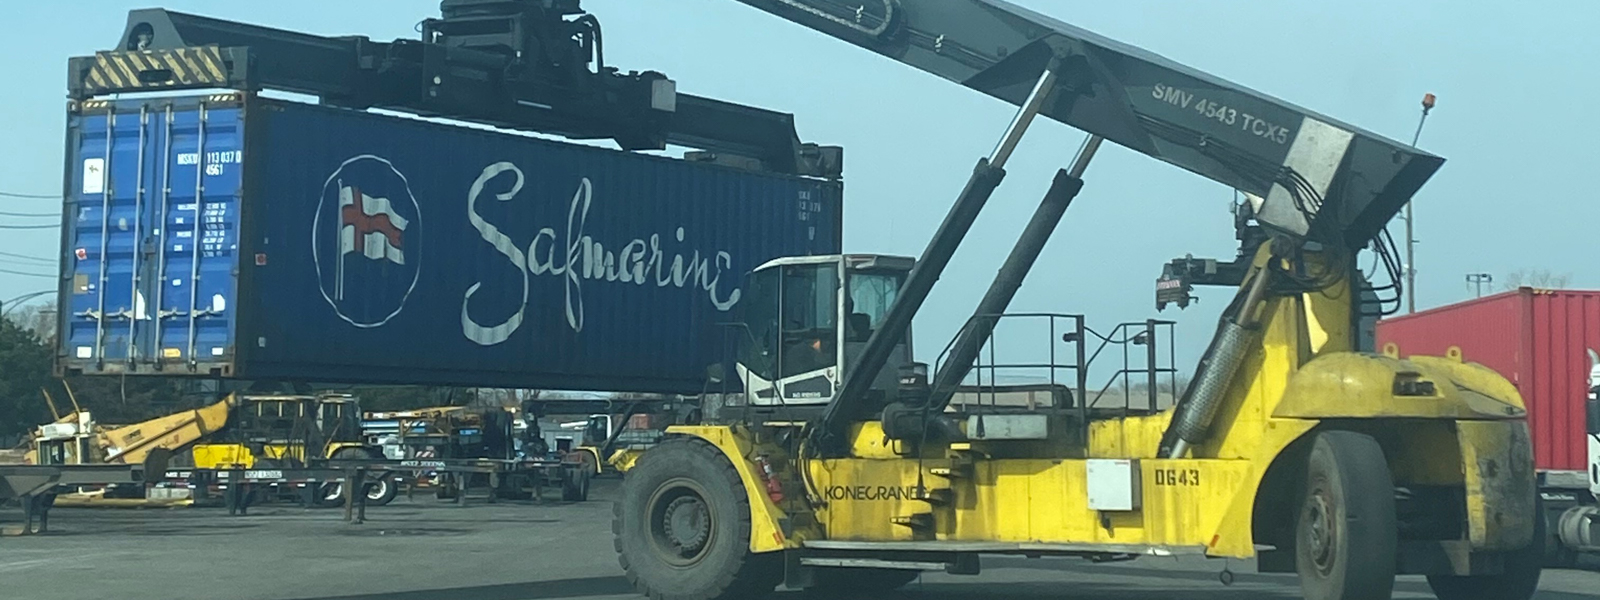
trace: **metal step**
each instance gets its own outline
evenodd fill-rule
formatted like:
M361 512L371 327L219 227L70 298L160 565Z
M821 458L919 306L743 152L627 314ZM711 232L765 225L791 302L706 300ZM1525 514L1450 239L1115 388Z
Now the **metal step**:
M852 551L949 552L1015 554L1063 554L1072 555L1095 554L1125 554L1153 556L1205 555L1205 546L1163 546L1122 544L962 541L937 540L927 541L892 541L882 542L835 540L807 540L803 545L807 549Z

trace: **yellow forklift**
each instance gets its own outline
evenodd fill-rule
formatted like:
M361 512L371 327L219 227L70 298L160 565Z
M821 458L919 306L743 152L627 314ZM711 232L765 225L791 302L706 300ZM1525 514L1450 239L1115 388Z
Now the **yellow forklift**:
M60 412L48 391L40 389L54 418L52 422L35 428L25 460L29 463L59 465L126 464L142 466L144 472L155 478L165 470L176 454L224 427L234 406L234 398L230 397L199 408L181 411L129 425L105 425L98 422L89 411L81 409L70 386L62 381L73 410L64 414Z
M1396 574L1423 574L1441 600L1527 600L1539 581L1541 530L1524 404L1512 384L1484 367L1440 357L1393 358L1367 352L1361 324L1394 299L1403 275L1384 227L1444 159L998 0L900 0L846 7L821 0L743 0L747 3L1020 106L993 154L982 160L919 259L866 255L792 257L771 261L752 272L740 303L742 344L731 369L713 369L711 377L740 391L704 409L701 423L669 428L666 441L639 454L619 453L627 470L613 526L621 564L637 589L653 598L724 599L759 597L780 583L817 590L868 593L900 587L928 568L974 575L983 555L1066 556L1102 561L1180 555L1257 559L1261 571L1297 573L1308 600L1389 599ZM1243 192L1235 227L1242 247L1233 261L1184 258L1168 264L1157 297L1186 304L1193 284L1236 288L1190 383L1170 409L1114 410L1091 406L1081 394L1065 406L999 410L951 403L996 327L1011 319L1058 316L1007 315L1009 303L1083 182L1081 177L1104 139L1175 164ZM1004 173L1004 166L1030 123L1041 114L1091 133L1069 168L1061 170L975 311L933 369L912 359L910 323ZM1372 284L1355 259L1366 250L1386 269L1388 284ZM1081 347L1082 330L1050 343Z

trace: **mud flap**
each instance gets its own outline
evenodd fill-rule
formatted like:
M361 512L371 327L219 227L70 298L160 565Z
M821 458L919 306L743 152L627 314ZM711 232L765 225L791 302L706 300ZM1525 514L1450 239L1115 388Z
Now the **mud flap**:
M1466 508L1469 540L1474 551L1508 551L1521 549L1534 541L1535 519L1541 518L1536 505L1537 493L1530 435L1527 423L1521 420L1500 421L1457 421L1457 432L1465 476Z

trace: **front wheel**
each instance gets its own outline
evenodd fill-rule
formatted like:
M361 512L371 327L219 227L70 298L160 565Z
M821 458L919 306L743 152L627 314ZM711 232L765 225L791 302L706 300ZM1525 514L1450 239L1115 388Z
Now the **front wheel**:
M683 438L670 440L645 452L637 466L625 474L620 500L614 506L613 539L622 568L637 590L653 599L714 600L756 598L771 593L783 575L778 554L757 554L750 552L751 506L739 474L723 452L701 439Z
M1318 434L1309 452L1304 489L1295 528L1296 563L1305 600L1373 600L1390 598L1395 578L1398 540L1395 495L1391 474L1380 446L1371 436L1348 431L1328 431Z

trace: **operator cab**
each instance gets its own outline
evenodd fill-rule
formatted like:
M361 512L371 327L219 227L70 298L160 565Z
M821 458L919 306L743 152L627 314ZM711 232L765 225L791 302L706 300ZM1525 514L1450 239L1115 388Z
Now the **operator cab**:
M832 401L845 375L897 297L915 261L907 257L871 255L832 255L778 258L752 271L741 306L735 370L751 406L822 406ZM910 332L897 345L871 389L893 391L899 366L911 363Z

